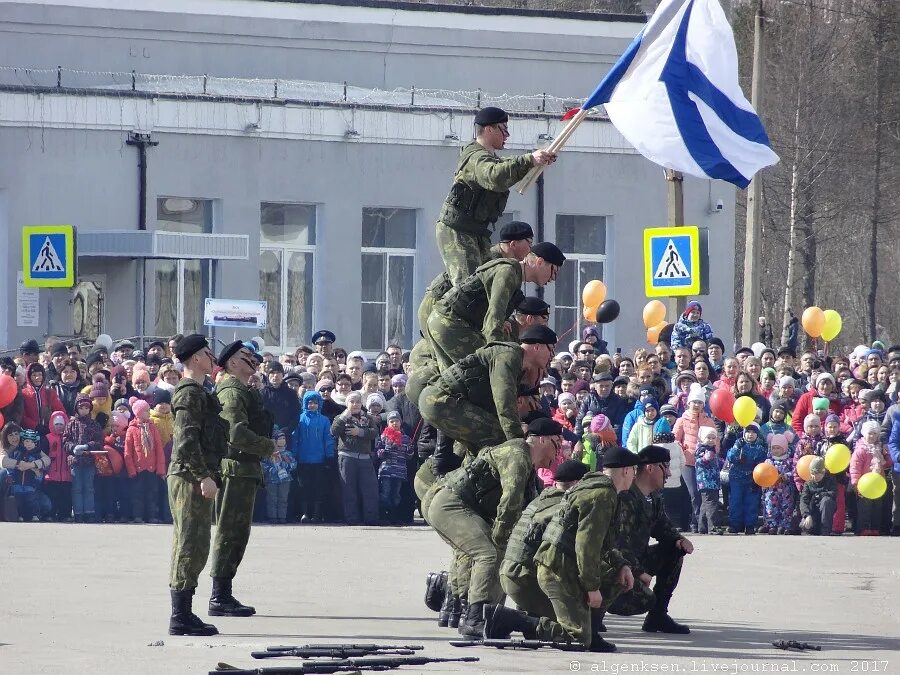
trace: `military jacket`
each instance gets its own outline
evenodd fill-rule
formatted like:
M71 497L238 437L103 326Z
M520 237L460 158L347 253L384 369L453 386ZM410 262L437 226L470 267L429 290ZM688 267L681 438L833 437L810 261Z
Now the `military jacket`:
M262 459L271 455L274 450L274 442L271 437L273 426L273 416L265 409L261 396L258 391L245 385L232 375L226 375L216 386L216 395L222 406L221 415L229 424L228 452L222 462L222 476L255 478L262 481L264 476L260 463Z
M509 189L520 181L534 165L532 154L502 158L476 141L472 141L462 149L452 185L440 212L439 221L450 228L483 236L489 236L489 229L503 213L509 196Z
M171 461L168 470L168 475L180 475L194 482L199 482L208 477L217 478L221 469L221 461L227 451L228 423L220 416L221 406L216 396L207 392L200 383L184 377L177 385L172 395L172 406L174 418Z
M434 302L442 298L453 286L450 276L447 272L443 272L435 277L426 289L426 293L431 295ZM482 264L499 258L504 257L500 249L500 245L497 244L490 247L488 257L482 261Z
M612 534L614 526L617 507L617 492L611 478L601 473L592 472L585 475L583 479L566 493L544 532L542 541L535 556L535 561L548 567L563 579L587 592L600 590L602 581L614 576L625 563L623 557L613 546Z
M458 498L487 521L493 523L492 540L499 549L505 549L511 533L524 508L537 494L536 475L529 448L524 439L514 439L499 445L482 450L472 462L447 474L443 483L456 494Z
M650 537L662 543L673 543L682 537L665 512L661 493L655 492L645 496L634 483L630 489L619 494L614 536L614 542L636 577L644 572L641 562L647 551Z
M460 395L473 404L491 411L496 411L501 428L508 439L524 438L517 406L517 396L519 384L523 371L523 353L520 345L504 342L496 342L482 347L444 371L437 382L448 393Z
M507 546L504 561L515 573L534 572L534 556L541 543L542 537L548 523L556 512L565 493L563 489L553 486L544 490L526 507L513 530Z
M457 286L450 289L434 306L434 310L449 318L462 320L473 328L482 332L485 342L508 340L508 335L505 324L525 296L521 289L524 279L523 264L511 258L500 258L483 264Z

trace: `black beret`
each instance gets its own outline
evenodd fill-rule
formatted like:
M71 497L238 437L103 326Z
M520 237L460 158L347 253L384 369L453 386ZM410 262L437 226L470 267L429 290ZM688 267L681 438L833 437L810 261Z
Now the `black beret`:
M221 367L224 368L228 360L238 352L245 347L244 342L237 340L224 347L220 353L216 363Z
M51 352L52 356L64 355L68 355L68 348L66 344L62 342L58 342L52 347Z
M206 337L200 334L195 333L182 337L176 344L174 350L175 355L179 360L183 362L202 349L209 347Z
M575 460L566 460L557 466L553 474L554 481L565 482L572 482L580 480L590 468L582 462Z
M96 350L90 352L85 358L85 364L89 369L93 364L98 363L103 361L103 352Z
M637 456L641 464L651 464L666 463L670 462L671 458L669 450L663 447L656 445L649 445L640 450Z
M502 109L498 107L488 106L479 110L475 116L474 123L481 126L488 126L508 122L508 114Z
M735 351L735 357L739 354L746 353L752 356L754 355L754 354L753 350L749 347L745 346L742 346Z
M147 349L149 352L149 349L155 346L157 346L163 349L164 351L166 348L166 344L161 340L154 340L147 345Z
M527 296L518 304L517 311L523 314L530 315L549 315L550 305L540 298L535 296Z
M530 411L523 416L521 420L523 424L530 425L534 421L538 419L550 419L549 415L542 409L539 409Z
M713 337L707 342L707 346L716 345L724 351L725 349L723 341L717 337Z
M312 344L325 343L334 343L336 340L336 336L332 331L326 330L320 330L312 335L311 340Z
M562 426L557 422L547 417L541 417L531 421L528 425L527 435L534 436L554 436L562 434Z
M19 348L20 354L38 353L41 351L38 343L35 339L31 339L22 343Z
M563 253L555 244L548 242L539 242L532 247L532 253L557 267L562 266L566 259Z
M534 238L533 228L528 223L521 221L511 221L500 228L499 235L499 241L504 242L516 241Z
M522 333L519 341L523 344L543 344L556 346L558 338L555 332L547 326L542 325L534 325L529 327Z
M628 449L618 446L614 446L606 449L603 454L603 464L604 468L621 468L625 467L636 466L641 463L639 457Z
M170 392L164 389L157 388L154 394L153 399L154 405L163 404L171 404L171 396Z
M284 371L283 365L279 362L273 360L268 363L267 368L267 372L271 373L272 372L279 372L283 373Z

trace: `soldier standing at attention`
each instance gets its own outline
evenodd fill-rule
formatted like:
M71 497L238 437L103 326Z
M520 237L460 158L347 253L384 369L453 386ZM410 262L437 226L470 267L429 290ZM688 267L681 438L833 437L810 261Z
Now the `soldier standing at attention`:
M211 523L215 497L218 491L220 464L227 447L227 424L219 415L221 407L217 398L203 388L204 380L213 373L214 359L204 335L192 334L182 338L175 344L174 353L184 367L183 376L172 394L172 406L174 417L172 455L168 471L167 486L174 527L174 534L170 578L172 609L169 627L169 635L208 636L218 634L216 627L202 622L192 611L191 606L199 575L206 563L210 547Z
M487 260L490 243L490 229L502 214L508 200L510 188L520 181L533 167L552 164L558 156L546 150L536 150L532 153L501 159L496 153L504 148L508 136L508 114L500 108L486 106L474 116L476 138L462 149L450 191L443 205L436 227L436 241L447 272L454 286L473 273L477 267Z
M247 383L256 370L255 354L238 340L223 348L217 363L227 373L216 386L216 395L222 406L221 416L229 423L228 451L222 462L223 487L213 551L212 573L213 588L208 610L211 616L252 616L256 609L240 604L232 594L232 582L245 551L248 542L257 490L264 480L260 460L274 453L274 442L271 438L274 418L265 410L259 390L248 387Z

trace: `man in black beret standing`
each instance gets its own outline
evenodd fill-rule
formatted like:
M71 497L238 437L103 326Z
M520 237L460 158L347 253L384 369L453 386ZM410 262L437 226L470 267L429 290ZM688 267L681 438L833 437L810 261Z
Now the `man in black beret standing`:
M486 106L475 115L475 139L463 148L459 158L452 186L441 210L436 227L436 238L439 250L452 284L456 285L475 271L477 267L487 260L490 243L490 229L502 214L507 202L510 188L520 181L532 167L552 164L556 159L556 154L545 150L537 150L531 153L514 157L500 158L496 153L504 148L509 134L507 113L499 108Z
M243 605L235 599L232 593L232 582L247 546L257 490L264 480L260 461L274 452L274 442L271 437L274 423L271 415L265 408L261 395L257 389L249 387L248 382L256 371L257 362L255 353L238 340L225 347L219 357L218 363L227 373L216 385L216 395L222 406L221 416L229 423L228 450L221 464L223 485L213 550L212 572L213 586L209 607L210 616L250 616L256 613L253 607Z
M221 407L217 398L203 388L204 380L213 373L214 359L204 335L194 334L182 338L175 344L174 353L184 367L183 376L171 396L174 416L172 454L167 477L167 486L174 527L173 550L170 574L172 609L169 627L169 635L207 636L218 634L214 625L204 623L192 611L191 606L200 573L208 560L213 507L220 480L220 465L226 451L228 427L220 415Z

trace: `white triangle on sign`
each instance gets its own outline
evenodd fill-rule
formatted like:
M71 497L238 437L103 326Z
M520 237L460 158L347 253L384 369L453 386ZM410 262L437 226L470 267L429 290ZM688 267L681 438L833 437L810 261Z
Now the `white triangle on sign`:
M63 272L65 269L48 235L42 245L32 268L31 272Z
M673 239L670 238L654 274L654 279L671 279L690 278L690 274L682 259L674 243Z

